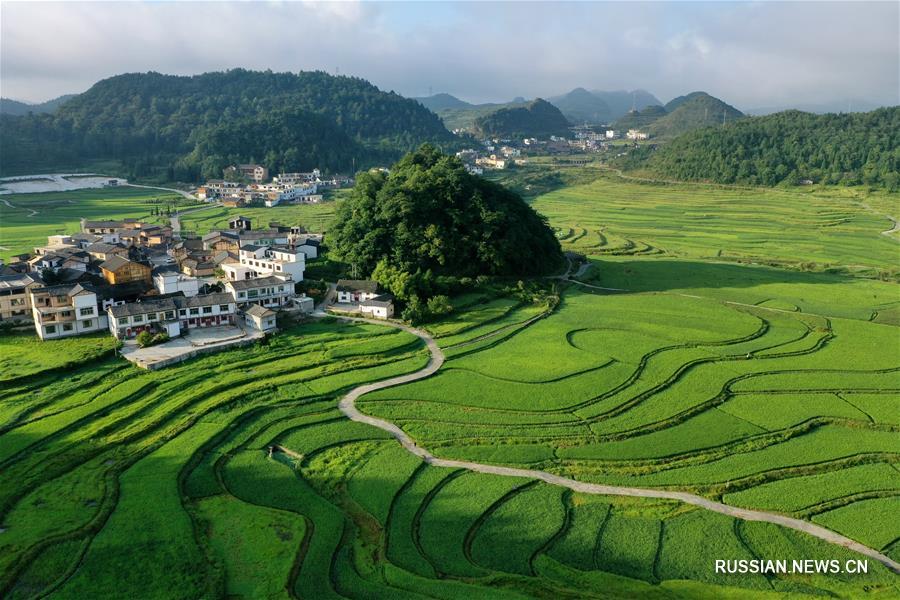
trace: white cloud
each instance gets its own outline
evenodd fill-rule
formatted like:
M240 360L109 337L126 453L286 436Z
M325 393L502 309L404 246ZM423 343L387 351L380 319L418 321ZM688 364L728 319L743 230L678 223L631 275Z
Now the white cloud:
M664 100L701 88L741 107L838 99L850 96L899 104L898 57L900 3L869 3L643 3L469 3L302 2L130 2L0 3L0 91L4 96L38 100L85 89L99 79L119 73L151 70L182 75L236 67L293 71L317 69L365 77L380 87L409 95L423 95L431 88L477 101L553 95L579 86L597 89L646 88Z

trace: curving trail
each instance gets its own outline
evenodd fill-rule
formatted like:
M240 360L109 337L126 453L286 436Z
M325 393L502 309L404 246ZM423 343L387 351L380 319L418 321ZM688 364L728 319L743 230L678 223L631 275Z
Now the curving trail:
M414 440L399 427L391 422L364 414L356 408L355 401L364 394L426 378L437 372L444 362L444 355L431 335L424 331L400 323L352 317L339 317L340 319L393 327L400 329L418 337L424 341L431 355L428 364L419 371L352 388L339 402L339 410L351 420L374 426L391 434L406 450L422 459L426 464L438 467L461 469L482 473L504 476L537 479L552 485L562 486L579 493L676 500L743 520L767 522L803 532L832 544L841 546L878 561L896 573L900 573L900 564L884 554L840 534L810 522L780 514L734 507L690 493L666 490L605 485L582 482L543 471L508 467L456 460L441 459L431 454L428 450L417 445ZM325 316L324 312L320 309L313 316Z

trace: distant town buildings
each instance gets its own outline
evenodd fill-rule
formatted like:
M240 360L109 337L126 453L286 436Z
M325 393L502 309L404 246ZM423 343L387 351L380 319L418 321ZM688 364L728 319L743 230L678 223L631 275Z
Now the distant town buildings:
M645 140L649 138L649 135L646 133L636 129L629 129L626 135L627 139L638 141L636 140Z

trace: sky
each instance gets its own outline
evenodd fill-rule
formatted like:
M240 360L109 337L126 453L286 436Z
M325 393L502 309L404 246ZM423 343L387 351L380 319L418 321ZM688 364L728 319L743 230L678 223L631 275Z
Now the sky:
M663 101L701 89L742 108L855 101L884 105L900 105L900 2L460 2L22 2L2 0L0 4L0 95L33 103L88 89L96 81L119 73L152 71L184 75L238 67L282 71L319 70L365 78L382 89L413 97L444 91L473 102L554 96L578 87L607 90L646 89Z

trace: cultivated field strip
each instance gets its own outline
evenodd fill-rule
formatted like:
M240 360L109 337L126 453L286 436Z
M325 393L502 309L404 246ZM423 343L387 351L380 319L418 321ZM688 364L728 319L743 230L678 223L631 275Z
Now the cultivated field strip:
M645 315L662 300L674 304L666 295L600 296L570 291L564 300L564 310L535 323L511 340L465 357L451 356L437 375L398 387L368 386L359 404L363 411L400 426L390 430L414 443L411 450L442 466L479 469L478 465L522 465L526 470L500 468L505 475L522 476L534 469L571 478L564 483L596 481L626 487L654 487L664 494L688 491L754 509L769 493L736 499L736 494L799 478L824 476L879 463L898 465L896 420L875 419L865 407L872 404L879 415L895 414L900 387L900 371L895 355L873 352L874 348L895 343L893 328L872 329L863 322L776 309L687 298L676 300L711 313L736 312L733 337L667 345L658 338L642 341L655 325L646 319L628 319L629 304L648 303ZM887 511L895 511L899 482L874 478L858 481L853 492L782 511L804 519L780 522L804 528L820 514L831 515L864 502L885 501ZM566 370L521 369L526 360L518 348L539 345L544 352L566 357ZM828 520L852 539L860 533L851 518ZM882 559L900 532L895 531L869 554ZM700 312L699 316L728 326L729 319ZM568 323L600 322L596 327L566 329ZM616 327L602 327L606 311ZM584 315L565 315L575 307L584 308ZM669 331L665 338L692 339ZM621 371L609 370L608 365L623 365ZM554 390L559 381L573 385ZM865 337L856 331L866 326Z

